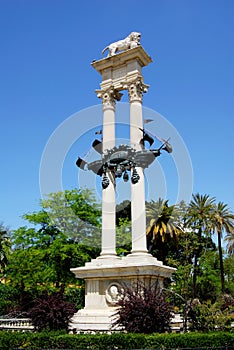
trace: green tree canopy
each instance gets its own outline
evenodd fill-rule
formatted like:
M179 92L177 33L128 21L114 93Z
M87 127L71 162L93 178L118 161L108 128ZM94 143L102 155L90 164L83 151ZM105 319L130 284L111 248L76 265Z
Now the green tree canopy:
M75 189L71 190L66 190L63 192L52 193L47 196L47 199L41 200L42 211L34 213L29 213L24 215L24 218L35 225L37 224L41 225L41 230L46 231L50 236L50 230L52 227L52 233L56 229L70 237L73 241L87 245L100 245L101 235L101 213L100 206L96 201L93 192L87 189Z
M218 248L219 252L220 268L220 276L221 280L222 292L223 294L225 291L225 280L224 271L223 260L222 243L221 241L222 237L222 233L225 232L229 234L234 233L234 215L230 210L227 205L221 202L220 202L215 205L213 209L212 222L212 228L213 232L217 234L218 238Z
M0 225L0 276L1 278L1 274L4 273L8 260L8 258L10 251L11 242L10 241L9 229L7 229L1 222Z
M69 285L76 285L78 282L74 274L69 270L72 268L82 266L100 253L100 246L98 243L98 236L100 233L100 211L91 192L87 190L73 190L50 194L46 200L41 201L42 209L37 212L28 213L23 216L33 227L24 226L14 231L11 236L12 244L12 252L10 256L6 270L6 277L8 282L19 291L19 304L23 307L31 297L39 296L43 290L60 290ZM85 218L85 212L87 212L87 218Z
M183 229L180 225L178 207L174 205L169 206L168 200L164 200L160 198L157 202L153 201L146 203L146 209L147 227L146 231L147 237L148 248L150 252L157 249L156 257L160 260L165 261L167 254L167 247L166 243L170 243L177 247L178 241L178 236L183 233Z

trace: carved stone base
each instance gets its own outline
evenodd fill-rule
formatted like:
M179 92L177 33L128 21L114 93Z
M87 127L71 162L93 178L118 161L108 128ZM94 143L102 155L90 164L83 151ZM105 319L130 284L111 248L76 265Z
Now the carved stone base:
M80 310L73 316L71 326L70 324L70 329L74 330L79 333L80 332L105 331L109 331L111 330L112 320L114 319L114 315L115 311L113 307L111 310L107 309L96 309L98 310L85 308L81 310Z
M77 278L85 278L85 308L77 312L74 316L72 320L71 328L80 331L107 331L112 329L113 317L116 311L116 304L124 287L138 280L145 281L143 282L158 280L162 288L164 278L171 276L175 269L164 265L150 254L146 253L135 253L122 258L116 257L100 257L87 263L84 267L75 268L71 270L75 274Z

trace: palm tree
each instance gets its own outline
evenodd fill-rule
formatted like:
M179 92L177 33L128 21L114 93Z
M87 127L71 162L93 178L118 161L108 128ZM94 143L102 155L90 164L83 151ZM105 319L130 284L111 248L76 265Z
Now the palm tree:
M157 202L153 201L146 203L146 208L147 228L146 230L148 246L149 251L151 251L156 247L158 248L158 252L157 257L161 260L165 260L166 255L165 242L171 242L176 245L178 241L178 235L182 233L183 231L179 224L179 214L178 209L176 205L168 206L168 200L164 200L160 198Z
M218 246L219 254L220 266L221 288L223 294L225 291L224 268L223 265L223 261L222 246L221 242L222 238L222 233L225 232L233 236L234 234L234 215L230 210L227 205L222 202L219 202L218 204L214 206L213 210L212 219L212 228L213 232L217 234L218 240Z
M196 296L197 282L198 266L198 261L203 249L202 244L202 238L203 234L208 235L211 233L211 223L212 211L215 199L215 198L208 195L202 195L198 194L193 195L188 207L187 218L187 225L193 229L196 234L197 238L197 248L194 252L194 260L193 283L193 298L197 297Z
M228 242L227 245L227 250L229 254L234 254L234 232L229 232L231 233L227 233L225 239L224 237L224 241Z

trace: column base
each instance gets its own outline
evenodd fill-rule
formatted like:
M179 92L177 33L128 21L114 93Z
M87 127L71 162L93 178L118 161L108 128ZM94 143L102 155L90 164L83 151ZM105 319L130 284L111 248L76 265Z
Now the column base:
M101 252L100 256L97 257L97 259L122 259L118 256L116 255L118 254L102 254Z
M143 283L158 281L161 287L163 287L163 280L171 275L176 269L165 265L148 253L138 251L125 257L111 256L101 256L85 264L85 266L71 269L77 278L85 278L85 305L84 309L80 310L74 315L70 329L75 329L79 332L100 331L111 331L113 323L113 317L116 311L116 303L119 295L125 287L139 280L145 282Z
M131 253L126 256L132 257L130 256L137 256L135 255L140 256L153 256L149 253L147 252L149 251L139 250L133 250L135 251L131 251Z

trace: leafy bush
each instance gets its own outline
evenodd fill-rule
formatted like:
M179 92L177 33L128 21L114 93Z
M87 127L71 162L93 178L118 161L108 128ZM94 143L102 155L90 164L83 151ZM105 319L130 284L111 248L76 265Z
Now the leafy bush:
M72 303L75 304L76 311L84 307L85 305L85 290L84 283L78 286L70 287L66 287L64 297Z
M142 333L148 334L150 333L157 332L161 333L170 330L170 321L172 317L171 311L171 307L165 298L164 292L159 287L158 283L153 284L150 282L147 284L139 281L132 286L125 286L121 299L117 302L118 310L115 315L115 320L112 327L124 328L127 332Z
M10 314L15 310L17 309L17 300L19 297L19 292L14 288L7 284L1 284L0 282L0 314L1 316L5 315Z
M205 333L167 334L154 334L150 335L142 334L128 334L124 333L102 334L91 335L89 334L78 334L74 335L70 334L66 334L59 332L51 332L31 333L27 332L23 333L17 332L10 332L0 331L0 350L7 350L20 349L20 348L33 350L50 349L86 349L99 350L122 349L176 349L181 349L185 348L190 349L196 348L197 349L208 348L213 349L218 348L228 350L234 350L234 333L228 332Z
M226 300L222 303L214 303L208 302L201 304L196 298L192 304L191 303L191 308L188 315L191 322L189 327L191 331L210 331L231 330L231 324L234 319L233 308L232 306L224 307L224 302L228 303Z
M223 310L227 309L229 310L233 310L234 308L234 298L233 296L228 294L224 294L223 296L222 294L221 309Z
M75 312L75 307L73 303L67 302L64 298L63 292L61 291L50 295L45 291L42 296L38 298L34 301L34 306L29 310L28 315L31 319L34 326L36 330L41 331L46 329L51 331L54 330L68 330L69 323L71 318Z

